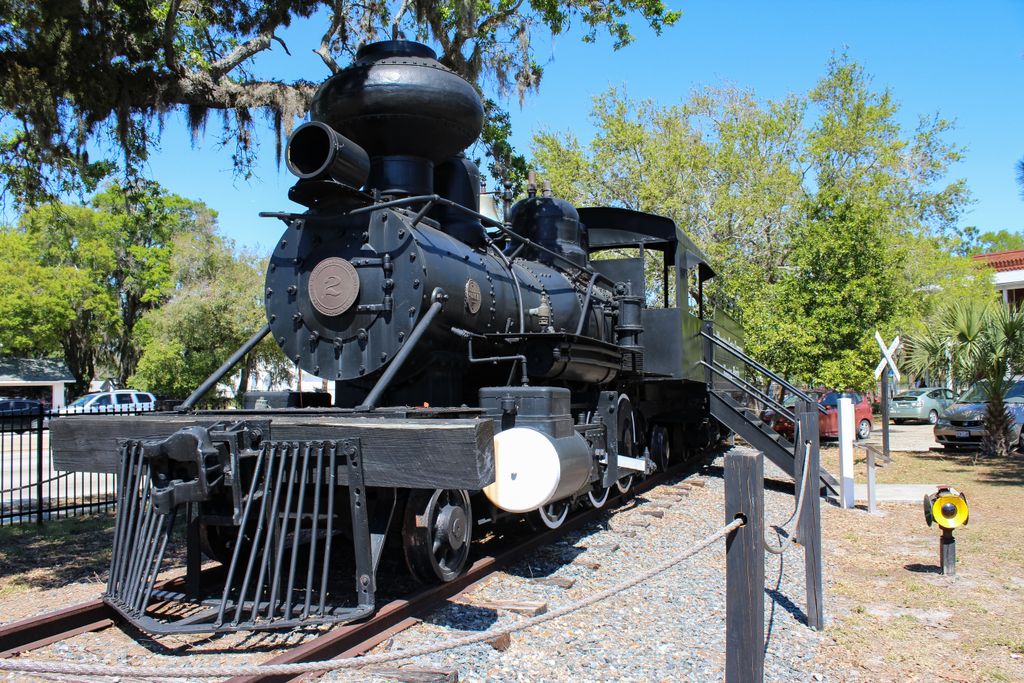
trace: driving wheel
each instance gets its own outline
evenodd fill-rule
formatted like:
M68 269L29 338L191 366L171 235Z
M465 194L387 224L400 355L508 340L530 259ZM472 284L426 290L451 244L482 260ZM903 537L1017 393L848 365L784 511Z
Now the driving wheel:
M472 514L469 494L464 490L451 490L447 489L425 490L417 489L410 491L406 504L403 528L403 543L406 562L413 576L425 583L448 582L458 577L466 566L471 538Z
M651 457L657 466L659 471L665 472L670 464L671 454L671 449L668 431L663 425L656 425L651 429L649 443Z
M636 440L636 423L630 400L624 393L619 395L617 407L617 431L618 437L617 452L628 457L636 457L638 450ZM632 487L635 475L631 474L620 478L616 481L616 486L621 494L626 494Z
M547 504L536 510L534 514L542 525L550 529L557 529L564 523L570 508L570 499L563 500Z

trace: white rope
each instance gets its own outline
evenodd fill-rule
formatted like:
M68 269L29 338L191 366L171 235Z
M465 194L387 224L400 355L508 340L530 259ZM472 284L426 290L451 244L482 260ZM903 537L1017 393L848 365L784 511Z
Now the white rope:
M777 530L786 532L786 535L778 546L773 546L766 538L764 541L764 547L766 551L772 554L779 555L783 554L792 541L793 535L785 527L789 525L793 520L798 520L801 512L807 488L806 484L809 470L810 442L806 440L805 445L805 454L802 475L799 487L800 487L796 505L793 513L789 519L782 525L773 525Z
M524 630L561 617L613 596L648 580L702 551L744 524L742 518L737 518L686 550L625 581L591 595L584 599L564 606L547 613L511 623L505 626L455 639L395 652L351 658L289 664L263 665L234 665L187 667L177 666L117 666L87 663L70 663L36 660L10 659L0 660L0 671L88 676L153 678L218 678L238 676L279 675L295 676L312 672L362 667L418 657L488 641L501 636Z

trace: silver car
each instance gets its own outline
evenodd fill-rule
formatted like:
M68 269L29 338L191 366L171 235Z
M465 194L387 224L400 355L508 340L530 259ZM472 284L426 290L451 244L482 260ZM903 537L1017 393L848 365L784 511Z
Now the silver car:
M898 394L889 403L889 416L897 425L911 420L918 421L926 421L933 425L937 423L939 416L954 402L955 396L951 390L939 387L927 387L904 391Z
M957 399L940 417L934 428L935 440L946 449L952 450L960 448L971 449L980 448L987 432L984 426L984 418L987 405L985 383L980 383L973 386ZM1011 447L1021 448L1022 428L1024 424L1024 381L1016 381L1011 386L1005 398L1007 409L1014 421L1010 431L1009 440Z

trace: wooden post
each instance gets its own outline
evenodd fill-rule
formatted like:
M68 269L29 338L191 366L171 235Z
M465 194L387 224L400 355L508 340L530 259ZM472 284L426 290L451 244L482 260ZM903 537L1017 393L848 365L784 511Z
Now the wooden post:
M810 448L807 452L807 466L810 471L803 493L804 498L800 516L797 522L798 539L804 550L806 586L806 614L808 626L816 630L822 630L825 624L824 611L821 541L820 502L821 483L818 474L820 470L819 431L819 418L815 404L806 404L804 412L800 416L800 442L797 446L799 453L795 460L802 465L805 449ZM797 479L795 485L799 485L800 479Z
M943 528L940 540L940 559L941 573L944 575L955 575L956 553L955 539L952 530Z
M882 425L882 447L883 461L888 462L890 450L889 402L889 369L885 368L882 373L881 378L881 403Z
M763 680L764 666L764 525L763 454L732 450L725 455L725 510L727 523L742 515L746 523L726 537L727 566L726 597L727 606L725 683L745 683Z
M876 484L875 475L875 462L874 449L870 446L865 446L865 450L867 455L867 484L868 506L868 512L873 513L877 512Z

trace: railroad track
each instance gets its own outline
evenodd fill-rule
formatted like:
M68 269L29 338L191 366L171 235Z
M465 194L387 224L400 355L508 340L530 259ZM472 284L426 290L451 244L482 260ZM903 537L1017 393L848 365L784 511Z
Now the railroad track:
M393 600L378 608L373 617L365 621L336 627L269 660L264 664L287 664L358 656L367 652L394 635L418 623L422 617L463 593L491 574L518 561L539 547L552 543L567 533L614 512L634 496L647 491L692 468L696 463L675 465L664 473L655 474L637 483L625 494L610 495L605 507L578 511L558 528L537 533L499 552L477 559L463 575L451 582L422 589L404 598ZM120 616L100 599L90 601L0 627L0 657L8 657L40 648L83 633L101 630L121 622ZM303 677L273 676L267 675L232 678L228 683L281 683ZM160 583L158 590L181 590L185 578L180 577ZM214 579L220 566L203 571L204 578Z

